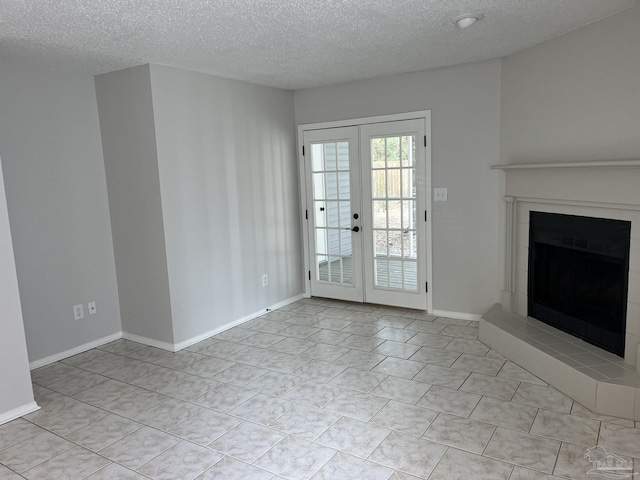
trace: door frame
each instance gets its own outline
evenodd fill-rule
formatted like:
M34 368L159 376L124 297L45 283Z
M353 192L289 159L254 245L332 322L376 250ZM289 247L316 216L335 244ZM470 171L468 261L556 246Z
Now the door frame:
M423 120L425 124L425 132L427 139L427 145L425 149L425 170L428 176L425 187L425 196L424 203L421 207L427 212L426 231L426 242L427 282L428 282L426 311L430 314L433 310L433 300L432 275L433 271L432 238L432 189L431 172L432 158L431 110L418 111L396 114L366 117L343 120L297 125L297 144L299 175L300 201L300 217L302 233L302 244L304 269L303 273L304 285L303 297L311 298L311 288L309 276L310 268L309 247L309 238L307 224L307 195L305 158L303 154L304 136L305 131L328 129L342 127L360 126L366 124L382 123L405 120Z

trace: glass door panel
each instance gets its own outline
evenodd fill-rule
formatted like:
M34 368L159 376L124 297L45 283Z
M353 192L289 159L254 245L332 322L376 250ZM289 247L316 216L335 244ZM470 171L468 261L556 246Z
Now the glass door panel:
M309 228L311 266L310 277L313 295L357 301L363 301L362 279L356 274L361 270L361 237L353 230L354 222L359 223L353 216L354 212L353 205L359 205L359 172L357 158L358 149L357 138L357 128L345 128L304 132L305 151L309 152L306 166L310 180L308 191L311 197L312 210L308 214Z
M397 288L414 292L418 290L416 270L416 225L415 218L417 194L414 179L416 175L415 158L416 135L394 135L394 136L370 138L371 147L374 152L371 159L372 188L375 199L372 204L374 220L373 241L383 239L387 243L384 254L381 245L376 245L376 254L374 258L375 270L374 284L378 287ZM391 200L397 198L401 200Z
M416 148L424 135L424 122L417 120L380 124L365 125L361 127L361 141L364 165L363 198L368 200L369 206L364 206L364 224L370 223L371 229L363 228L364 237L366 298L368 302L401 305L416 308L426 308L426 269L422 267L425 259L421 258L421 242L425 235L425 222L418 222L418 205L424 205L424 189L418 189L417 179L426 175L424 164L424 148Z

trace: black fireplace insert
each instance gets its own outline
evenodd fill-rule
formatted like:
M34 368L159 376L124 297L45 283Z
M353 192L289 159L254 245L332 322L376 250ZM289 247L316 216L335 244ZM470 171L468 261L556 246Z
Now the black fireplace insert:
M622 357L624 353L631 222L607 219L536 212L530 212L528 300L528 315Z

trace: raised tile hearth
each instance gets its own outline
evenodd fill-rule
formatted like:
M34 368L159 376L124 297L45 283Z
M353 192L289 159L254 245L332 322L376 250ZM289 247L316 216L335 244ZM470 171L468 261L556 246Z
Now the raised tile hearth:
M631 419L640 420L640 375L634 366L625 362L619 357L554 328L531 317L521 317L505 311L500 304L493 306L481 319L479 336L480 340L562 392L597 413Z

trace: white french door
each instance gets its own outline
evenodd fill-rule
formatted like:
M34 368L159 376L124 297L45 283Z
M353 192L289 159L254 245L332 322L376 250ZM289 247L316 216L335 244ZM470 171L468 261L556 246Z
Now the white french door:
M426 170L424 138L425 134L424 120L408 120L404 121L366 125L360 126L360 134L363 169L362 179L363 217L363 239L365 298L368 303L427 309L426 258L424 247L427 239L425 218L417 212L426 212L425 200Z
M307 244L308 292L313 296L422 309L429 309L428 285L430 269L428 259L430 230L428 221L430 156L426 141L428 117L415 119L366 123L354 126L312 129L301 128L303 155L304 208L306 227L304 236Z
M317 296L363 302L362 261L362 246L360 230L360 187L358 131L357 126L305 132L304 139L307 179L307 206L309 247L311 260L310 277L313 295Z

